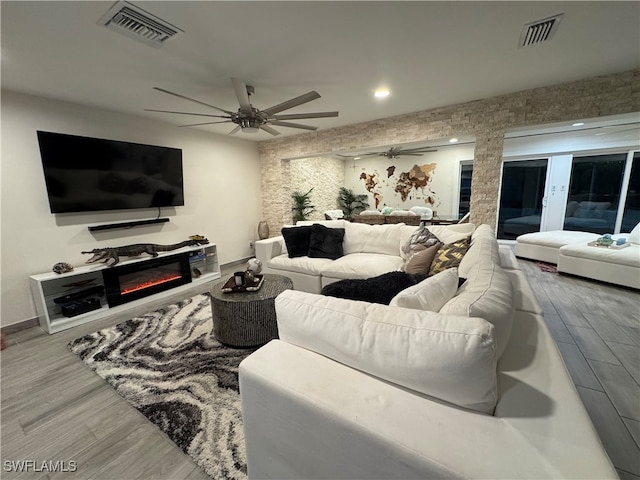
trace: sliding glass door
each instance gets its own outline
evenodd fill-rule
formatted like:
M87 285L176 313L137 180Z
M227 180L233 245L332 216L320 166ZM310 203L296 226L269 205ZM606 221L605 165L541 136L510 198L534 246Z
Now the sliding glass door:
M632 159L632 163L629 169L629 178L627 184L627 189L622 218L620 232L629 233L640 221L640 152L634 152Z
M514 239L518 236L527 233L540 231L543 213L548 163L548 159L534 159L530 160L505 161L503 165L502 179L498 217L498 239Z
M620 204L623 179L627 153L584 156L573 156L569 192L565 213L564 230L586 231L600 234L613 233L615 229L617 214Z
M640 221L640 152L587 155L560 154L541 159L519 160L505 160L503 164L502 181L499 204L497 235L499 239L514 239L525 233L560 229L591 232L599 234L624 232L629 233Z

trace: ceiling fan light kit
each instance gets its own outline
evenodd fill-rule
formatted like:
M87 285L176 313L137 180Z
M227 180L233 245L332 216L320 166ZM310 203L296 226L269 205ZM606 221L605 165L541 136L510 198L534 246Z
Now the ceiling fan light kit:
M274 136L281 134L270 125L314 131L319 127L289 122L285 120L337 117L338 111L276 115L280 112L293 108L321 97L317 92L312 91L263 110L256 109L250 102L250 96L255 92L255 88L236 78L231 78L232 83L239 106L237 112L226 110L186 96L157 87L153 87L158 91L217 110L226 115L219 115L152 109L146 109L145 111L186 115L202 116L225 119L210 122L181 125L183 127L197 126L224 123L233 123L237 126L228 135L234 134L240 130L244 133L255 133L262 130Z

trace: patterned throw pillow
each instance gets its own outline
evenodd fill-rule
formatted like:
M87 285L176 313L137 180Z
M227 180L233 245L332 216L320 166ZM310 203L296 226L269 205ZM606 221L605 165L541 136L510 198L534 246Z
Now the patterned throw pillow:
M453 243L452 243L441 246L437 252L431 264L429 272L429 277L450 268L458 266L470 246L471 236L464 239Z
M401 250L402 256L404 260L408 259L416 245L422 245L426 248L430 247L440 242L439 238L428 229L427 226L420 226L411 236Z

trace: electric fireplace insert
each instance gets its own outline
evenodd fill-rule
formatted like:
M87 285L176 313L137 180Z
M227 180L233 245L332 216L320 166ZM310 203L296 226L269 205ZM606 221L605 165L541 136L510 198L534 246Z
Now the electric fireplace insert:
M179 254L160 257L150 260L117 266L102 270L108 306L113 307L192 282L188 252Z

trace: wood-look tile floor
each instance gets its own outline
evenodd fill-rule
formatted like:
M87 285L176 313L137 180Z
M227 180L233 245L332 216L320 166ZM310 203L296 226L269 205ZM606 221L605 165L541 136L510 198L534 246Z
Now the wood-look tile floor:
M126 315L94 322L49 336L36 326L8 335L8 348L0 353L1 395L1 478L40 479L204 479L208 478L194 462L69 351L66 346L73 339L120 322L142 312L133 312ZM640 479L640 293L574 277L543 272L532 261L519 260L544 311L545 318L563 356L568 369L606 449L622 480ZM26 472L12 471L20 460L34 462ZM47 472L43 462L58 468L75 471ZM178 298L169 298L163 303L170 303Z
M544 312L544 317L555 339L572 379L608 454L615 466L622 480L640 479L640 292L573 276L542 272L535 262L519 259L519 264L526 275Z

